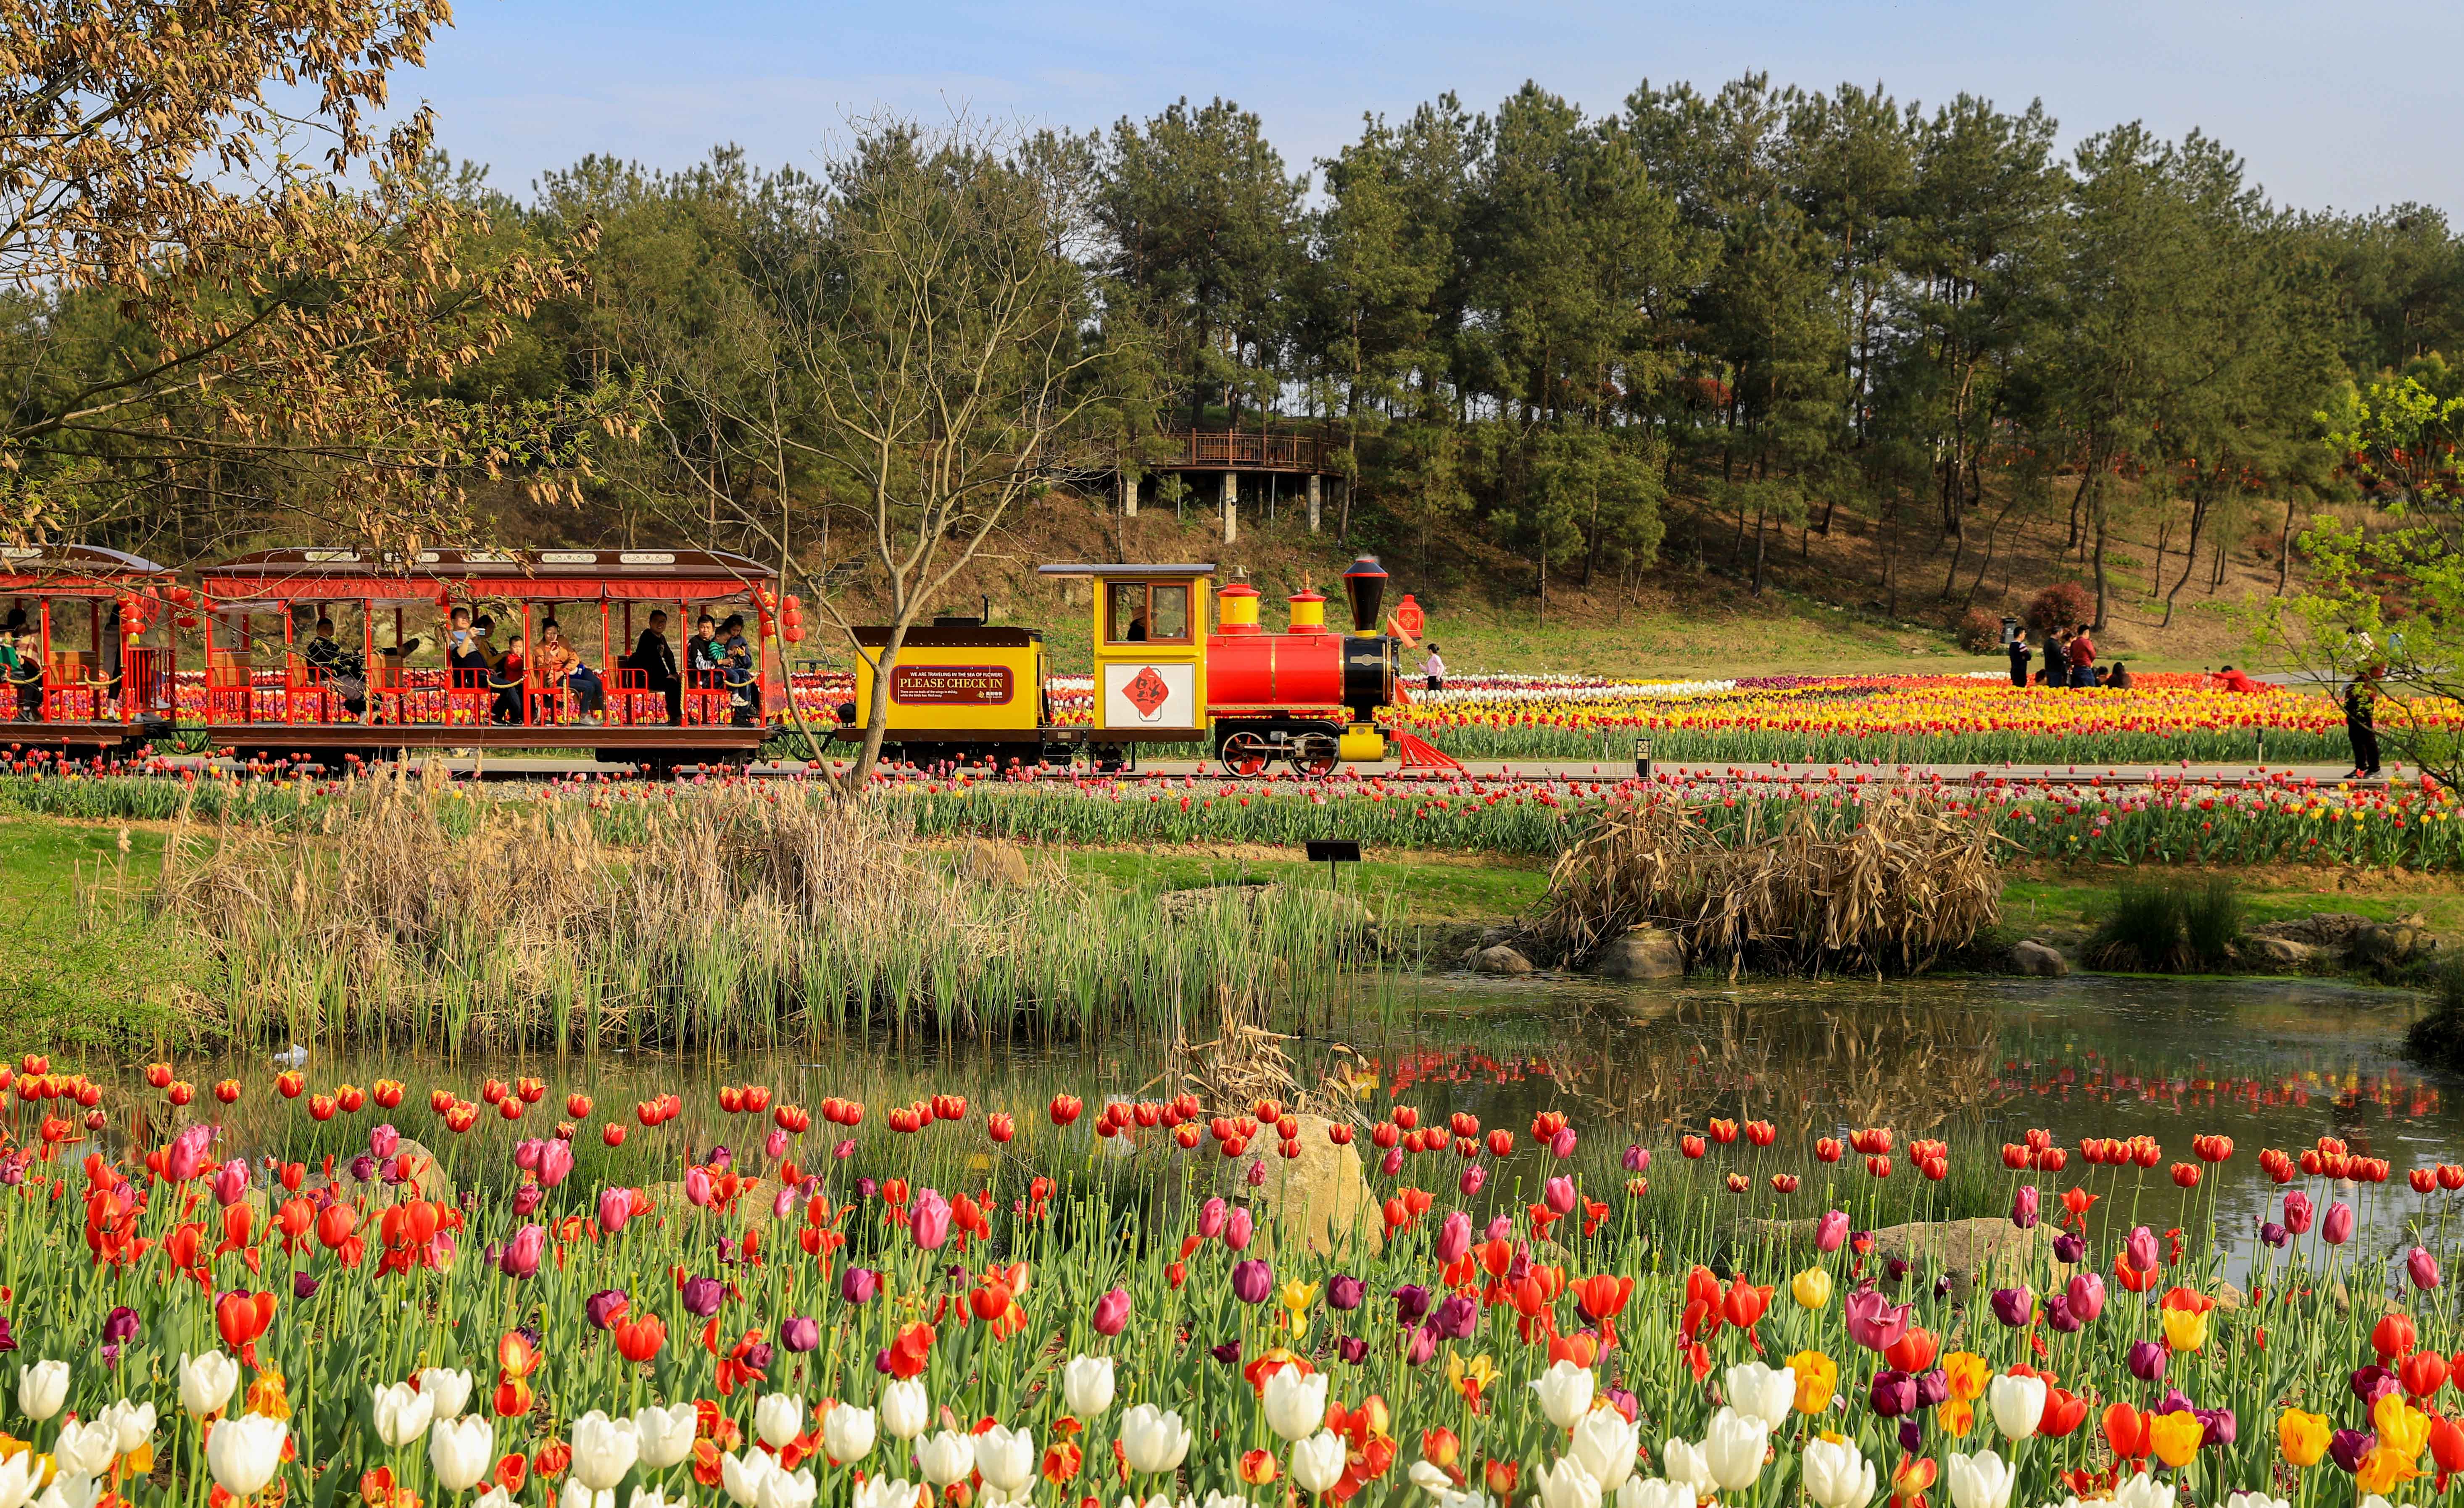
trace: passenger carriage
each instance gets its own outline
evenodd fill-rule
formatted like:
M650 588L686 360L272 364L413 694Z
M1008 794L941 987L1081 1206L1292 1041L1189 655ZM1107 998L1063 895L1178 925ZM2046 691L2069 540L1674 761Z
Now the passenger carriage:
M33 636L33 657L0 695L0 715L11 719L5 742L82 758L123 752L168 731L175 712L175 652L165 619L176 585L168 568L131 554L96 545L0 546L0 608L12 634L19 625Z

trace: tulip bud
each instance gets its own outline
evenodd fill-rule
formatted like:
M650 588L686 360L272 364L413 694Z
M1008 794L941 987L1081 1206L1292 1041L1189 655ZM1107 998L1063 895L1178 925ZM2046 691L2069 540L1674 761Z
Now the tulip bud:
M2158 1268L2160 1261L2158 1243L2152 1232L2145 1225L2134 1228L2125 1242L2125 1253L2130 1266L2142 1272L2153 1272Z
M2336 1201L2330 1205L2321 1224L2321 1238L2331 1246L2339 1246L2349 1240L2355 1232L2356 1216L2351 1206L2342 1201Z
M2438 1264L2434 1257L2424 1248L2416 1246L2409 1251L2407 1260L2408 1274L2414 1287L2422 1291L2433 1290L2440 1285L2441 1278Z
M1849 1233L1849 1218L1844 1212L1833 1210L1826 1213L1817 1220L1815 1237L1816 1248L1825 1254L1837 1252L1844 1244Z
M1627 1172L1639 1173L1647 1172L1651 1160L1651 1152L1641 1145L1630 1145L1621 1156L1621 1166Z
M623 1188L611 1188L602 1191L597 1207L598 1222L604 1235L612 1235L619 1234L629 1220L631 1213L631 1190Z
M781 1343L787 1350L795 1352L810 1352L819 1345L820 1333L817 1322L809 1317L799 1316L790 1318L781 1325L780 1333Z
M1468 1253L1471 1239L1470 1216L1461 1211L1450 1212L1442 1223L1434 1247L1434 1257L1441 1263L1450 1263L1460 1260Z
M879 1290L879 1275L871 1269L851 1266L843 1273L840 1285L841 1298L848 1303L860 1305L869 1301Z
M2167 1364L2167 1354L2165 1348L2150 1341L2143 1340L2134 1343L2127 1353L2126 1364L2131 1374L2145 1382L2159 1382L2165 1376Z
M2056 1259L2067 1265L2075 1265L2084 1257L2084 1242L2079 1235L2063 1232L2056 1236L2053 1245Z
M2040 1192L2035 1186L2022 1186L2014 1191L2012 1221L2015 1228L2024 1231L2033 1229L2040 1219Z
M1108 1337L1119 1336L1126 1326L1132 1311L1131 1297L1124 1288L1115 1287L1098 1298L1094 1305L1091 1323L1097 1332Z
M1389 1177L1399 1174L1402 1165L1402 1152L1399 1147L1387 1148L1379 1162L1380 1172Z
M1562 1175L1547 1179L1544 1185L1544 1201L1550 1210L1560 1215L1568 1214L1576 1207L1577 1195L1573 1180Z
M1237 1208L1230 1211L1225 1220L1222 1237L1225 1247L1236 1252L1245 1250L1250 1243L1254 1233L1255 1217L1248 1209Z
M1227 1204L1221 1197L1211 1197L1201 1206L1198 1222L1198 1233L1203 1238L1212 1238L1221 1232L1227 1215Z
M2067 1287L2066 1296L2070 1312L2081 1324L2092 1322L2101 1313L2105 1301L2105 1289L2101 1278L2094 1273L2081 1273L2073 1277Z
M1562 1127L1550 1138L1548 1145L1552 1155L1559 1160L1570 1158L1574 1152L1577 1143L1576 1134L1572 1127Z
M1459 1176L1459 1189L1466 1198L1476 1196L1485 1185L1486 1175L1485 1168L1478 1164L1467 1165Z

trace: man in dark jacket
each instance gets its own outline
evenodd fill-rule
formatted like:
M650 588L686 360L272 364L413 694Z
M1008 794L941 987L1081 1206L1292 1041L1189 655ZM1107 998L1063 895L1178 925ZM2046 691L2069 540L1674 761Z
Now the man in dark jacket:
M2346 688L2343 702L2348 735L2354 754L2355 767L2347 779L2373 778L2380 776L2381 754L2374 726L2376 692L2374 669L2363 669Z
M2024 627L2015 630L2007 647L2009 656L2011 680L2013 687L2025 688L2028 683L2031 653Z
M649 620L649 625L639 636L633 650L620 662L622 667L644 672L646 688L661 693L667 705L670 723L681 723L681 679L674 651L665 635L668 617L663 611L653 611Z

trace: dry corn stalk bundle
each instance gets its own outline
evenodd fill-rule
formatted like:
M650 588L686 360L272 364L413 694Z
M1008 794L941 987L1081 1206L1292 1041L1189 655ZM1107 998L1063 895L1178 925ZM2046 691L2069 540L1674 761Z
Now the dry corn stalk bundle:
M1677 932L1690 958L1789 972L1918 970L1999 920L2000 879L1992 860L1993 834L1981 820L1950 818L1897 792L1871 798L1849 814L1795 810L1776 834L1762 836L1760 812L1749 812L1734 842L1723 842L1693 809L1666 799L1646 801L1611 813L1560 858L1552 872L1540 931L1580 962L1629 928L1654 925Z

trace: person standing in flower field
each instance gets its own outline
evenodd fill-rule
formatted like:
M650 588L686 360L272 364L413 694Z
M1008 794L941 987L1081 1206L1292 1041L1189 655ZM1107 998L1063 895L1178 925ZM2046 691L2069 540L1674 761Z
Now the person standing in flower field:
M1428 645L1423 664L1426 689L1432 692L1442 690L1446 669L1440 652L1440 646L1433 643Z
M2077 625L2067 649L2070 670L2069 685L2074 688L2092 688L2096 686L2095 667L2096 649L2085 625Z
M2354 755L2354 768L2346 779L2373 778L2380 775L2381 754L2374 726L2376 694L2374 667L2364 667L2346 687L2343 699L2347 732Z
M2025 688L2028 683L2028 667L2032 652L2027 641L2025 627L2015 628L2007 647L2009 657L2011 681L2014 687Z

